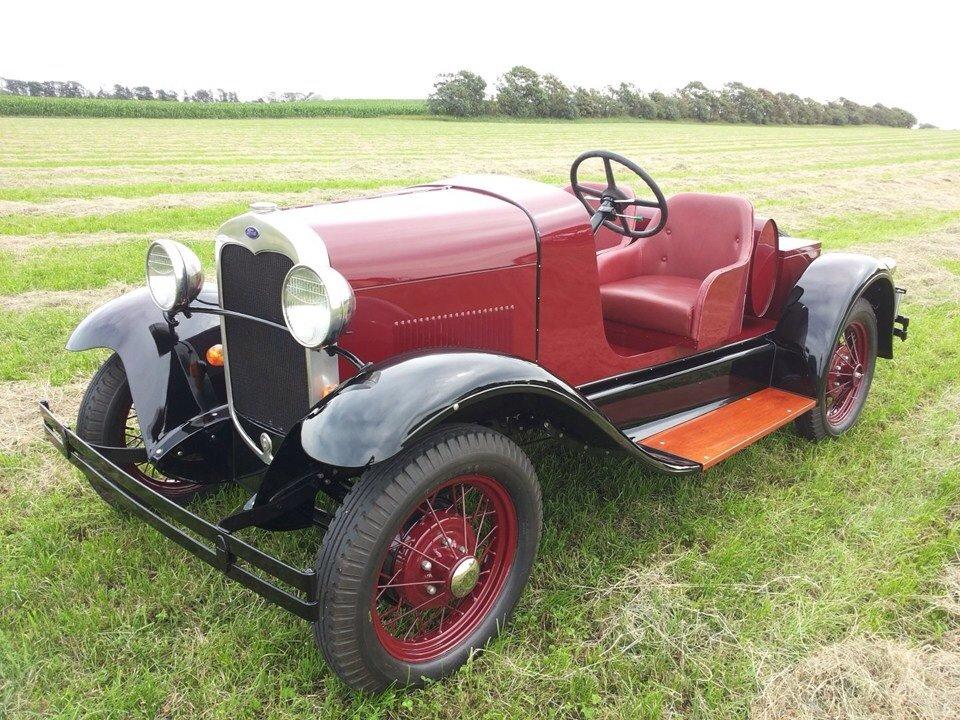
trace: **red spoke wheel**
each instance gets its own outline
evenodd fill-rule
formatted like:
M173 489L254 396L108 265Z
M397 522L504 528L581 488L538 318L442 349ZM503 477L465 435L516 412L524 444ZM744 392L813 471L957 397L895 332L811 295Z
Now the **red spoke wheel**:
M827 403L827 421L833 426L839 426L858 405L866 383L867 369L864 363L870 351L867 329L863 323L855 320L849 323L839 337L830 361L825 392Z
M376 692L392 685L415 685L453 672L500 630L515 605L529 575L539 540L542 513L539 488L533 468L518 446L499 433L473 426L451 426L428 438L394 460L363 475L337 511L318 556L320 616L314 627L317 641L331 667L353 688Z
M867 300L859 299L845 319L836 339L834 347L822 374L820 394L817 407L796 420L798 429L806 437L816 440L839 435L851 428L858 420L868 394L875 366L877 343L877 324L873 308Z
M381 566L379 580L372 597L371 612L378 638L390 654L404 662L421 662L442 656L474 631L494 606L512 566L517 543L517 513L508 492L494 478L478 475L463 475L439 486L419 504L403 524L404 529L392 543Z
M125 371L118 355L114 354L101 367L91 380L81 404L78 415L77 432L80 437L92 443L110 447L143 447L144 444ZM122 468L144 484L178 503L185 503L202 493L214 489L213 485L195 483L165 476L148 463L143 463ZM93 486L103 499L112 504L110 497L102 494L98 488Z

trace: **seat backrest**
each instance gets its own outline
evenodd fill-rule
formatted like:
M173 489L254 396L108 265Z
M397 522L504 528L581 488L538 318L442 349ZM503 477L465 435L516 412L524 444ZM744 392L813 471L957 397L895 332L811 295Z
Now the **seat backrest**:
M682 193L668 199L668 218L665 227L655 235L639 241L643 245L639 255L640 266L637 275L666 275L687 277L702 280L716 269L749 260L753 235L753 207L747 200L739 197L696 193Z

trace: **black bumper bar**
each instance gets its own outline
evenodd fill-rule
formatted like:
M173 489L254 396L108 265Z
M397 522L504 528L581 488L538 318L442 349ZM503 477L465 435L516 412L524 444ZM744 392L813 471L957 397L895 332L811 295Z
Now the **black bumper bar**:
M85 442L53 415L46 401L41 401L40 410L48 440L98 488L125 509L141 518L167 537L227 576L301 618L312 621L317 619L317 576L314 570L300 570L231 535L227 530L204 519L142 484ZM274 579L297 591L299 595L274 584ZM260 572L240 566L241 562ZM175 521L187 529L179 528Z

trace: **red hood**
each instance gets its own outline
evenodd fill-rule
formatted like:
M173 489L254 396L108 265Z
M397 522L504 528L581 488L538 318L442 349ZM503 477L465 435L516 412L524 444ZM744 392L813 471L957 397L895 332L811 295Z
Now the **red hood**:
M289 218L310 226L326 246L332 266L345 276L356 290L376 286L534 263L537 251L535 228L524 210L508 201L480 192L443 186L416 188L374 197L285 210Z

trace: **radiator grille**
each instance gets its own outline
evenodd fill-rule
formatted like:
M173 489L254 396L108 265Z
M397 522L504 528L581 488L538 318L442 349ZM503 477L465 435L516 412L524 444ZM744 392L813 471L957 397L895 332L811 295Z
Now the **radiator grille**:
M305 350L287 331L248 319L225 316L224 321L233 409L239 415L284 434L309 411L308 383ZM220 291L224 309L262 318L283 325L280 296L282 281L293 262L283 254L272 252L253 253L238 244L226 244L220 252Z

